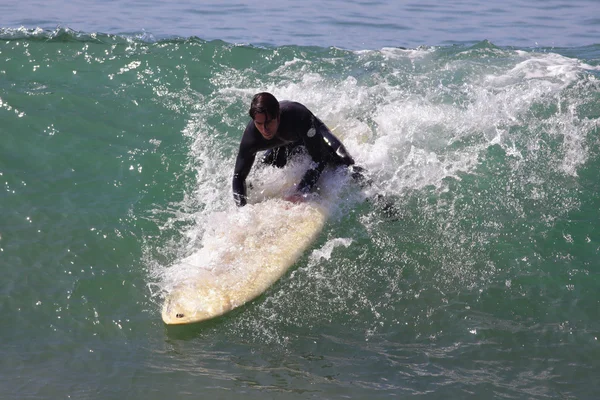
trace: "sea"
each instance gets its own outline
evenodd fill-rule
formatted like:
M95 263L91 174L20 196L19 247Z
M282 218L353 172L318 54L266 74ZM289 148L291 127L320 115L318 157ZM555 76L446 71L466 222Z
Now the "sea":
M600 390L600 4L595 0L542 0L492 2L480 0L347 0L255 2L251 1L27 0L0 3L0 399L59 399L599 399ZM252 95L262 91L303 103L331 128L365 172L369 186L346 181L324 230L288 273L258 298L219 318L193 325L166 326L159 313L170 283L186 279L176 265L202 248L207 224L217 214L236 220L230 180ZM247 182L261 182L271 170L254 168ZM250 224L235 233L253 235Z

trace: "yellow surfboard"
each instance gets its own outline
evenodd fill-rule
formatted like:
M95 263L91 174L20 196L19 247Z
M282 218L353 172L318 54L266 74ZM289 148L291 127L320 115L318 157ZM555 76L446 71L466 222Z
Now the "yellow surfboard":
M272 199L253 205L248 205L241 210L246 215L229 217L240 218L241 229L249 224L253 226L251 234L240 232L225 232L218 229L211 232L212 237L204 236L204 241L210 244L202 248L207 263L202 264L202 254L197 254L181 262L196 263L200 273L181 283L166 297L162 311L163 321L167 324L188 324L213 318L224 314L252 300L264 292L294 265L298 258L302 255L321 232L328 215L327 208L315 201L299 204L293 204L284 200ZM221 241L229 244L229 248L211 248L210 242L216 244L220 235ZM239 238L231 239L231 235L239 235Z
M291 181L298 181L300 175L277 182L277 177L255 192L250 205L227 212L215 213L208 222L202 241L202 247L195 253L179 262L176 267L187 270L166 296L162 310L162 319L167 324L187 324L207 320L224 314L252 300L264 292L289 270L320 234L329 215L330 207L329 196L310 195L306 201L298 204L283 200L282 196Z

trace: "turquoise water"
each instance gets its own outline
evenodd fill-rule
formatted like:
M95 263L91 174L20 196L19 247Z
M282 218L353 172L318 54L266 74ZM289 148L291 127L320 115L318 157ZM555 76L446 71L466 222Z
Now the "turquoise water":
M597 399L600 364L599 170L600 166L600 45L591 38L599 27L589 12L591 1L572 8L540 6L538 15L546 15L546 26L530 27L521 40L508 28L537 9L528 8L509 19L505 8L484 13L472 3L461 3L469 22L492 36L443 27L433 26L426 41L390 43L393 36L423 37L423 25L403 36L394 25L372 25L368 14L354 13L356 30L328 35L327 23L301 37L292 33L303 25L287 21L293 29L275 42L267 40L269 30L244 28L240 14L259 19L282 12L233 7L222 28L189 30L190 10L173 6L160 24L158 12L130 3L130 20L98 5L63 10L61 20L42 12L51 2L26 14L19 4L2 6L6 22L0 36L0 267L4 277L0 282L0 392L5 399L322 398L448 398ZM320 238L285 277L255 301L219 319L192 326L165 327L159 311L167 282L175 278L173 264L200 248L206 222L218 211L235 212L230 189L232 168L251 96L262 89L306 104L342 137L353 157L368 170L375 186L364 190L349 184ZM447 8L402 5L418 20L442 18ZM369 9L383 20L395 18L382 2ZM376 193L383 195L394 209L366 200ZM352 12L351 6L335 14L334 25ZM497 29L485 24L495 11L500 18ZM565 14L562 26L549 16ZM264 172L251 174L250 180L262 180Z

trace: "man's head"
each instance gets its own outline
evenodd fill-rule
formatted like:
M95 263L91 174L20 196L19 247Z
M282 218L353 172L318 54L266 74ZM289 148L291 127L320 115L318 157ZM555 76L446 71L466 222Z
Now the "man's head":
M278 129L279 123L279 101L271 94L266 92L262 92L254 95L249 111L249 115L253 120L256 127L264 138L268 140L272 139L275 135Z

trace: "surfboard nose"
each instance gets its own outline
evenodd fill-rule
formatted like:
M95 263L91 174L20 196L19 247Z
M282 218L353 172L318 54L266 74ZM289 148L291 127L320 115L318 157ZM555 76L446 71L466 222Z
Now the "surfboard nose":
M166 297L162 312L162 319L167 325L184 324L198 322L219 316L231 310L232 306L229 297L218 288L207 285L194 284L196 285L183 285L176 288Z

